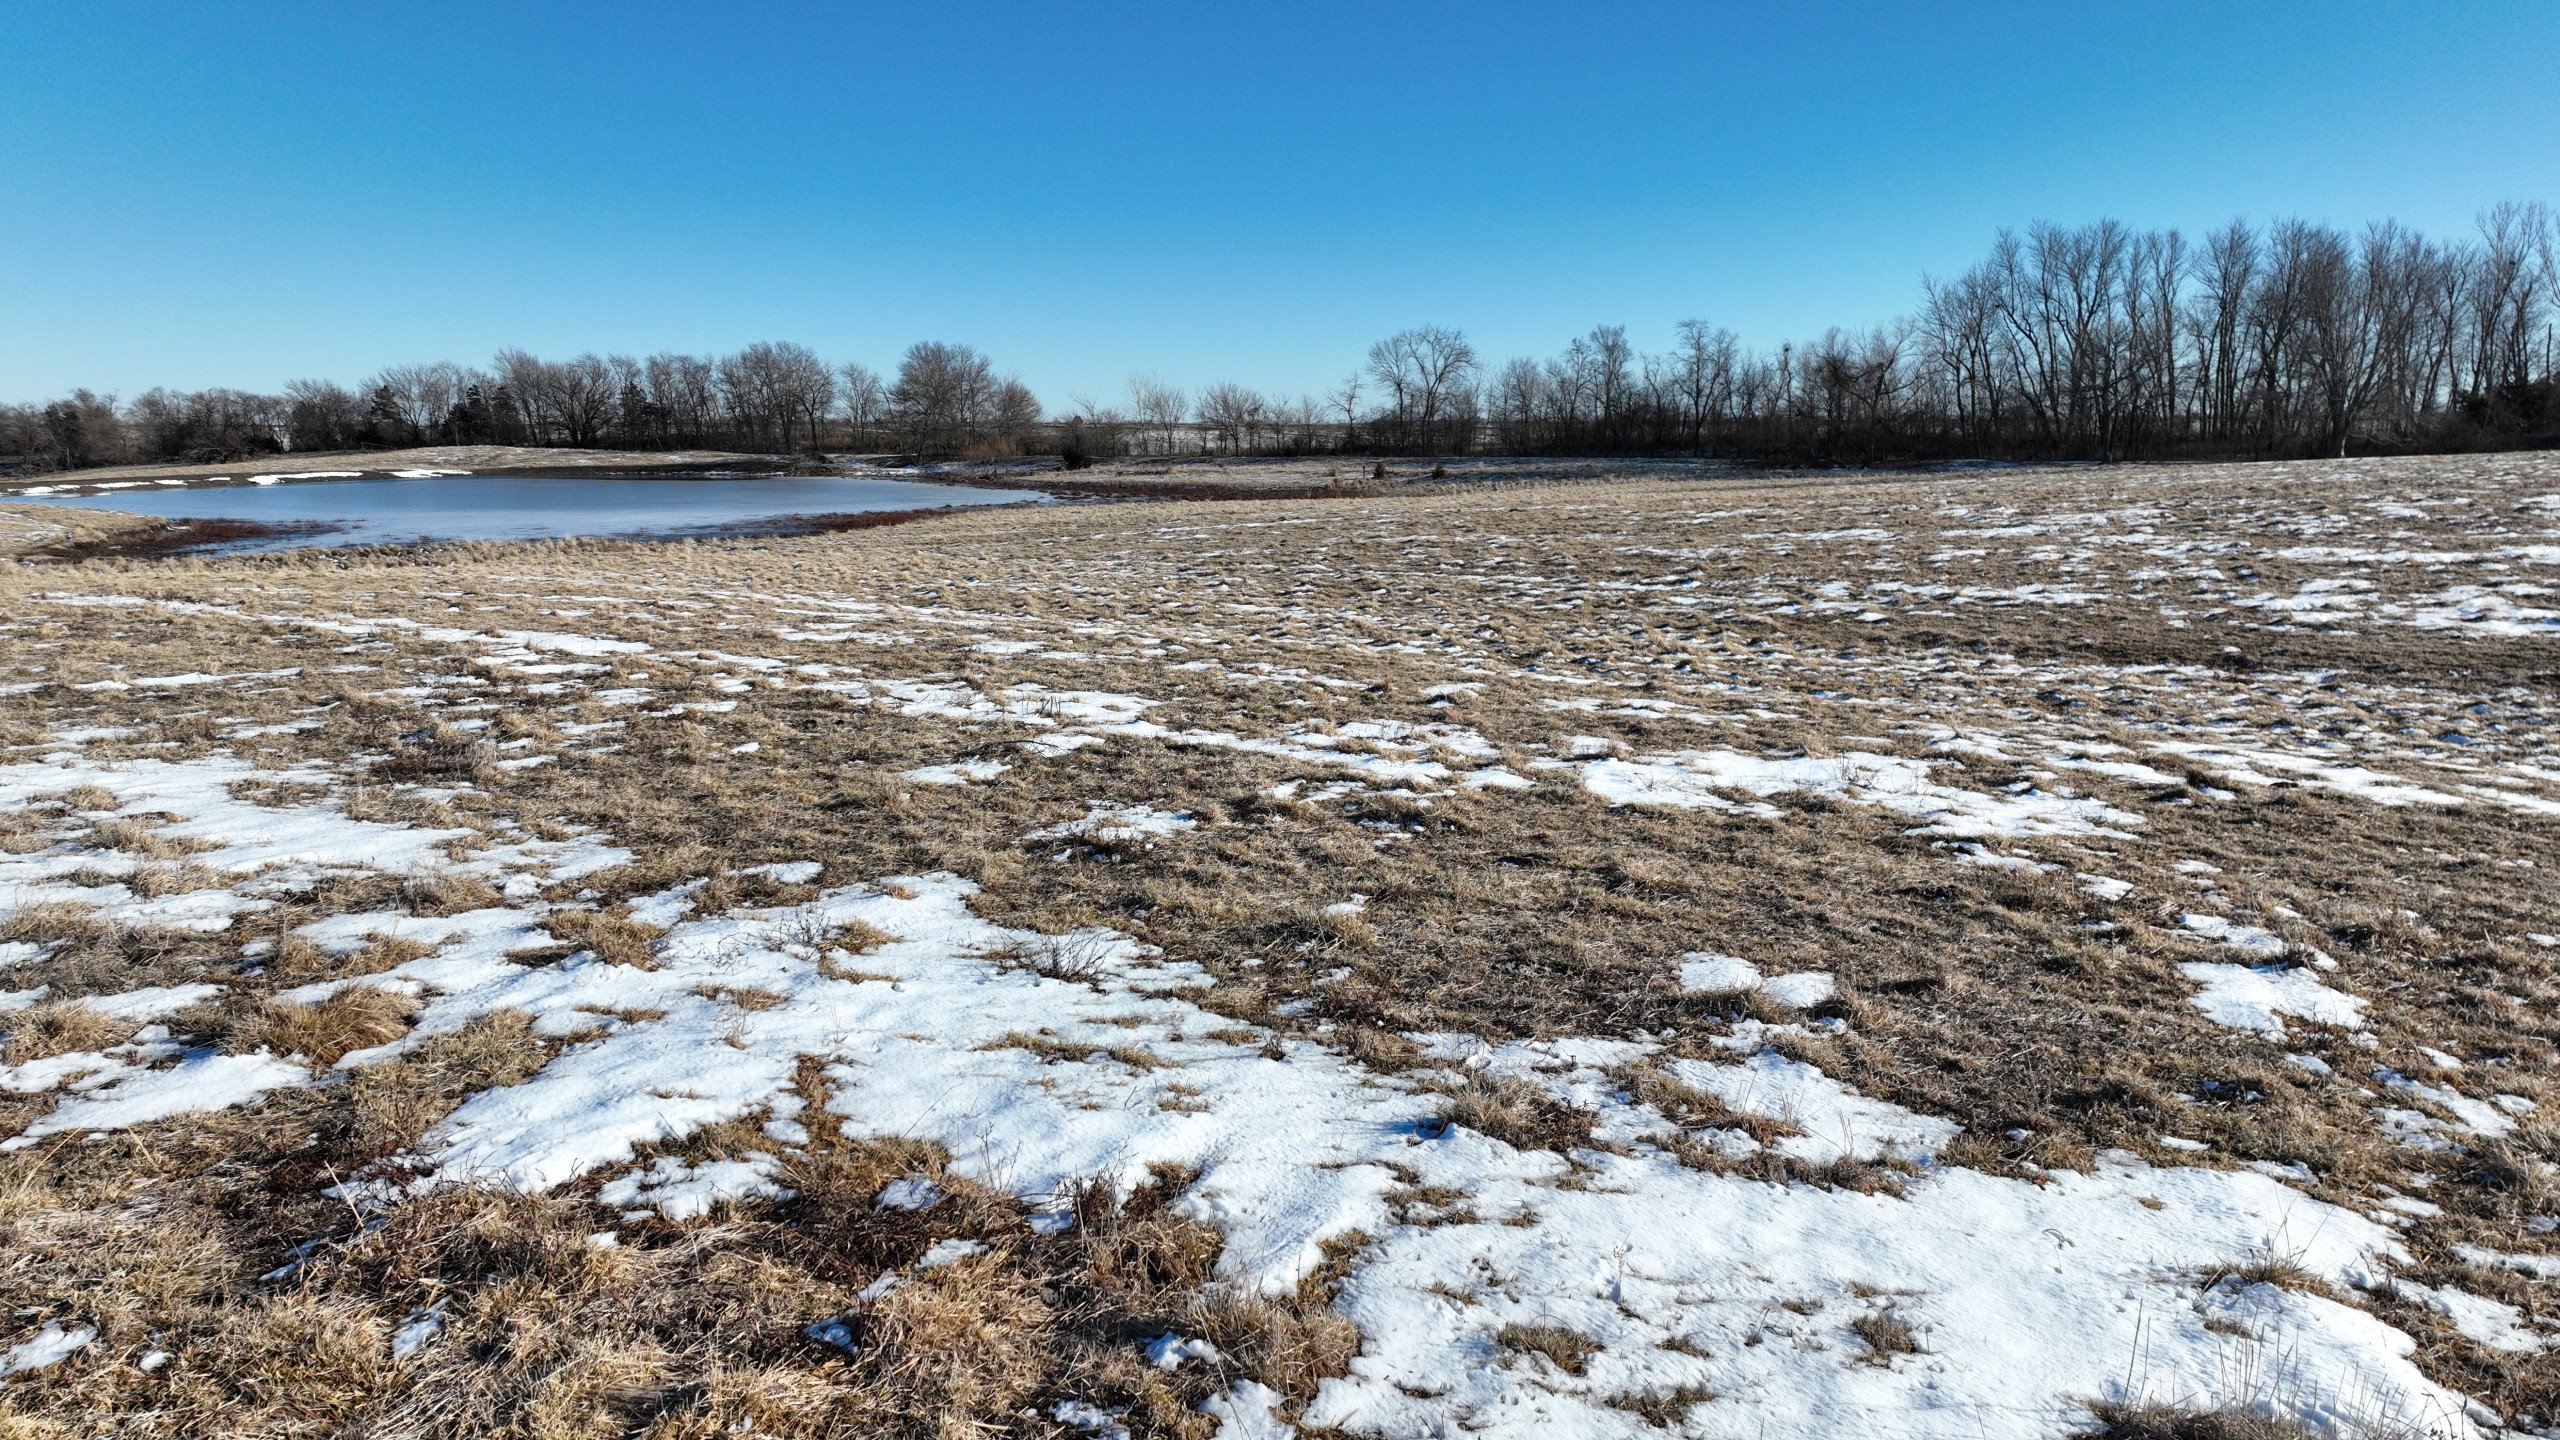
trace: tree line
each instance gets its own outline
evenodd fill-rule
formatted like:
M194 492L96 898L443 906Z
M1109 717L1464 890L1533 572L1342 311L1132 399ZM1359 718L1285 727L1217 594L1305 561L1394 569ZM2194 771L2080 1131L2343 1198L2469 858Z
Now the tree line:
M967 346L925 342L909 349L892 383L857 362L832 366L804 345L756 343L724 357L663 353L642 359L612 354L548 362L520 349L504 350L481 370L446 362L389 367L352 388L328 380L295 380L275 394L216 388L189 392L155 389L126 401L85 391L41 405L0 406L0 453L53 470L138 461L227 462L280 453L484 444L656 451L708 447L777 453L900 445L947 454L1019 444L1041 420L1040 403L1017 379L997 375L989 359Z
M1188 390L1152 375L1132 378L1123 404L1080 399L1056 415L973 347L929 341L909 348L890 379L792 343L752 344L731 355L582 356L554 362L509 349L478 370L447 362L389 367L357 386L298 379L277 392L151 390L126 402L84 390L48 403L0 407L0 463L51 469L151 460L235 461L278 452L479 443L659 450L708 447L775 453L890 450L928 456L1307 453L1311 452L1673 454L1801 464L1916 459L2261 457L2560 444L2560 219L2547 204L2505 203L2483 214L2476 235L2439 241L2387 220L2353 232L2302 221L2228 225L2192 242L2176 231L2136 231L2114 221L2000 232L1985 258L1954 277L1923 279L1917 312L1892 323L1754 350L1725 328L1684 319L1668 352L1640 354L1621 325L1598 325L1553 356L1488 362L1458 330L1426 324L1385 338L1324 395L1271 396L1234 382Z

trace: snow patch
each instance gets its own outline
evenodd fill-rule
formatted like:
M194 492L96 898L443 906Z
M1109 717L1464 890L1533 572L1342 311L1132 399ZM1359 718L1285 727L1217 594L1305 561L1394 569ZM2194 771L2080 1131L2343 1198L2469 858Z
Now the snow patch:
M1826 757L1767 758L1726 750L1690 750L1629 759L1597 758L1579 766L1584 788L1613 804L1720 809L1775 819L1783 813L1764 802L1770 796L1799 793L1884 808L1922 822L1911 833L1975 839L2063 835L2120 835L2141 824L2140 819L2090 798L2058 796L2020 785L1996 795L1944 786L1930 781L1931 762L1862 752ZM1726 798L1733 793L1755 798L1742 804Z
M2213 962L2189 962L2178 966L2184 977L2201 987L2189 1002L2211 1022L2230 1028L2255 1032L2270 1040L2282 1041L2287 1034L2282 1015L2345 1029L2360 1029L2366 1000L2325 987L2306 970L2273 965L2258 966Z

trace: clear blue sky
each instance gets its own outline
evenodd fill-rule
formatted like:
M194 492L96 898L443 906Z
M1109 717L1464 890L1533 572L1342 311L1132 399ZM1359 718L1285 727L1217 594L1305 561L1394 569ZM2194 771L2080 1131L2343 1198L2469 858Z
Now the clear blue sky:
M1766 343L1907 312L1922 274L1960 270L2002 225L2101 217L2196 231L2240 214L2359 222L2387 214L2445 234L2498 198L2560 198L2560 3L1426 5L571 4L0 4L0 399L160 384L268 388L301 374L353 380L388 362L535 352L713 350L779 337L886 368L916 338L977 343L1059 408L1076 392L1114 400L1130 371L1317 391L1352 367L1371 338L1423 321L1461 326L1490 358L1551 352L1595 322L1624 323L1647 350L1693 315Z

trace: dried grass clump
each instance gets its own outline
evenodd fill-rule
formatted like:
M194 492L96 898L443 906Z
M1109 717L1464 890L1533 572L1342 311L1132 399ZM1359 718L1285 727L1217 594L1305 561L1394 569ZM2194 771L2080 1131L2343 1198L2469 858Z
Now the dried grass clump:
M93 889L125 883L126 874L103 865L88 864L71 871L65 878L69 884L76 887Z
M957 1424L987 1421L1022 1409L1052 1385L1055 1361L1049 1342L1060 1316L1032 1278L1007 1262L1003 1251L994 1252L918 1273L864 1309L853 1328L860 1351L845 1362L859 1408L854 1411L871 1434L953 1434Z
M1421 1049L1415 1042L1396 1032L1369 1025L1352 1025L1344 1045L1351 1056L1369 1069L1390 1072L1402 1070L1421 1063L1423 1057Z
M97 784L83 784L63 793L61 799L72 811L83 813L103 813L117 811L123 804L113 791Z
M1734 1157L1706 1145L1685 1141L1665 1147L1687 1167L1772 1184L1804 1184L1827 1190L1843 1190L1865 1195L1903 1196L1906 1182L1920 1174L1920 1166L1897 1157L1863 1157L1841 1156L1816 1162L1768 1148Z
M854 920L832 926L827 937L827 944L856 955L866 954L884 945L894 943L894 937L864 922Z
M1001 965L1026 969L1050 979L1081 983L1092 981L1103 972L1118 944L1114 936L1104 931L1079 931L1061 935L1042 936L990 953L987 958Z
M428 917L441 917L500 906L505 898L494 885L477 877L446 872L410 877L401 884L400 899L412 914Z
M378 938L337 959L333 968L339 973L347 975L378 974L436 953L433 946L418 940L395 936ZM279 957L285 948L280 941Z
M2271 1254L2260 1254L2224 1263L2204 1271L2199 1278L2200 1288L2209 1290L2227 1282L2242 1285L2266 1284L2302 1293L2338 1298L2327 1281L2290 1258Z
M1335 1288L1364 1241L1356 1234L1327 1243L1328 1260L1290 1296L1258 1296L1212 1281L1222 1243L1215 1231L1166 1209L1196 1178L1187 1170L1159 1166L1148 1183L1118 1203L1105 1185L1088 1185L1073 1198L1078 1223L1060 1260L1060 1290L1076 1298L1082 1338L1068 1350L1070 1373L1082 1373L1097 1390L1124 1395L1170 1433L1183 1434L1205 1393L1225 1382L1206 1371L1185 1372L1179 1393L1167 1392L1161 1372L1150 1375L1138 1364L1132 1344L1172 1330L1207 1339L1221 1351L1221 1373L1239 1373L1271 1387L1293 1403L1305 1403L1325 1378L1344 1374L1359 1348L1358 1330L1330 1307Z
M717 914L744 908L765 908L799 904L814 898L819 892L815 886L782 882L766 874L733 872L713 876L694 893L695 906L703 914Z
M112 818L99 821L92 827L92 842L98 846L156 859L179 859L214 847L211 842L199 838L173 835L140 819L128 818Z
M1102 1055L1137 1070L1164 1068L1170 1063L1139 1047L1123 1044L1102 1043L1062 1038L1046 1031L1036 1035L1017 1030L977 1048L984 1050L1019 1049L1038 1056L1046 1062L1085 1061L1096 1055Z
M1859 1315L1848 1322L1848 1329L1868 1346L1868 1358L1872 1363L1885 1364L1895 1355L1921 1353L1918 1338L1911 1326L1889 1311L1875 1311Z
M427 1038L396 1060L354 1069L347 1079L345 1105L331 1112L322 1134L329 1151L345 1163L355 1165L401 1153L473 1091L521 1082L540 1069L553 1052L550 1044L532 1033L529 1016L507 1009L480 1016L456 1031Z
M1577 1332L1559 1326L1510 1324L1500 1328L1495 1337L1496 1343L1508 1352L1541 1354L1566 1374L1582 1375L1590 1358L1605 1348L1602 1344Z
M1186 1310L1188 1330L1216 1344L1230 1364L1300 1405L1312 1398L1323 1380L1345 1374L1362 1346L1358 1330L1349 1320L1330 1309L1323 1297L1306 1293L1278 1300L1214 1292Z
M424 730L391 736L383 748L387 751L371 768L374 779L395 784L450 785L458 783L484 785L507 773L497 768L494 748L483 738L441 723Z
M1379 948L1381 941L1378 931L1360 913L1343 911L1328 913L1320 912L1315 922L1315 928L1329 938L1356 949L1374 950Z
M1917 1176L1920 1168L1912 1162L1892 1157L1839 1157L1825 1161L1810 1161L1763 1152L1778 1162L1777 1168L1785 1179L1826 1189L1845 1190L1864 1195L1903 1195L1906 1181Z
M607 963L627 965L644 970L655 970L655 943L667 933L663 928L635 920L619 910L556 909L543 918L545 930L568 944L589 951Z
M797 1193L791 1209L800 1262L819 1274L858 1286L868 1284L882 1270L909 1264L939 1236L958 1234L976 1237L1008 1233L1017 1225L1010 1208L1000 1197L946 1175L947 1155L937 1146L921 1141L880 1140L823 1149L785 1162L781 1183ZM914 1174L934 1179L946 1193L944 1201L924 1211L881 1209L875 1204L881 1191L892 1182Z
M95 944L113 935L113 925L99 917L92 906L72 901L39 901L16 906L0 917L0 941L39 944Z
M2150 1402L2138 1403L2100 1401L2089 1406L2099 1426L2078 1433L2073 1440L2330 1440L2319 1432L2289 1418L2280 1418L2253 1407L2235 1404L2207 1409Z
M1527 1080L1476 1072L1455 1083L1443 1083L1443 1119L1520 1149L1562 1151L1589 1147L1595 1118L1590 1112L1556 1102Z
M1207 1437L1197 1403L1239 1373L1303 1402L1325 1376L1342 1374L1358 1347L1357 1331L1328 1308L1336 1272L1321 1273L1293 1297L1239 1295L1212 1281L1222 1242L1216 1232L1166 1208L1194 1177L1180 1170L1162 1170L1124 1199L1098 1180L1057 1197L1074 1221L1064 1234L1038 1238L1027 1232L1018 1203L946 1172L940 1151L914 1142L884 1141L834 1148L795 1165L785 1180L801 1192L791 1206L794 1257L816 1274L856 1289L886 1270L907 1264L938 1240L965 1236L990 1246L989 1253L914 1277L874 1303L852 1307L841 1317L861 1352L828 1362L839 1381L879 1393L866 1403L943 1405L934 1423L1001 1419L980 1409L1029 1391L1092 1400L1166 1435ZM1172 1329L1209 1339L1226 1357L1219 1365L1164 1373L1144 1364L1142 1343ZM937 1179L946 1197L924 1211L882 1210L874 1202L883 1185L910 1173ZM993 1332L1013 1347L1001 1359L969 1339L972 1326ZM958 1377L944 1389L923 1388L935 1372Z
M310 905L322 915L374 912L393 908L399 904L403 881L399 877L371 870L329 874L312 887L309 896Z
M2454 1178L2496 1199L2498 1208L2517 1214L2540 1209L2550 1197L2552 1184L2546 1173L2548 1161L2543 1157L2558 1149L2547 1126L2527 1127L2517 1139L2477 1138L2468 1143Z
M0 1025L6 1026L6 1040L0 1042L0 1063L15 1064L77 1052L96 1051L122 1040L136 1028L132 1022L118 1019L72 1001L53 1001L35 1004L0 1017Z
M298 1055L321 1067L331 1065L347 1054L387 1044L404 1036L418 1004L416 999L368 985L349 985L315 1006L270 999L229 1034L229 1048L238 1054L262 1048L278 1055Z
M693 993L700 997L744 1011L757 1012L774 1008L784 1003L785 997L779 993L757 987L703 984L694 987Z
M146 864L136 868L123 882L134 896L145 900L222 887L224 880L209 868L195 864Z
M1622 1394L1610 1397L1605 1402L1609 1407L1633 1413L1655 1429L1670 1430L1680 1427L1692 1408L1717 1398L1717 1393L1703 1386L1685 1385L1665 1390Z
M1636 1102L1650 1105L1682 1129L1719 1129L1740 1131L1762 1146L1802 1133L1797 1127L1773 1117L1735 1110L1717 1095L1682 1084L1665 1071L1651 1064L1635 1064L1614 1072L1614 1076Z

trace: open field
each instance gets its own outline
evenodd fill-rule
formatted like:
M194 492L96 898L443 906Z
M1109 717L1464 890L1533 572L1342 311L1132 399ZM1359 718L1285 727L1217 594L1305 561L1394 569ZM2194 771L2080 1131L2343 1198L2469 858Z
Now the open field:
M2559 957L2560 456L1438 487L1348 498L1040 507L793 540L515 546L0 569L0 1435L1646 1436L2461 1435L2560 1421Z

